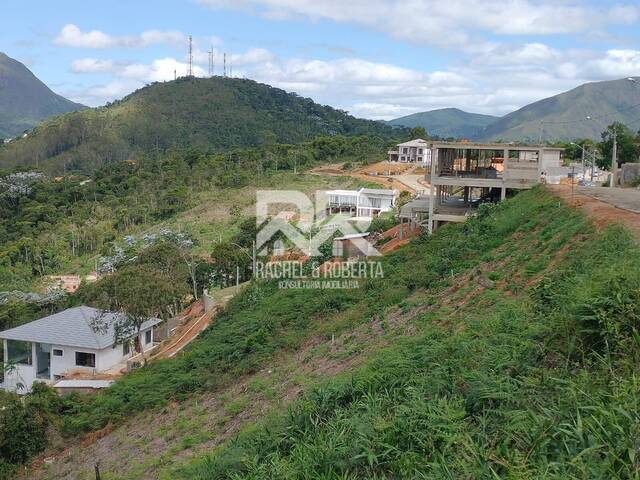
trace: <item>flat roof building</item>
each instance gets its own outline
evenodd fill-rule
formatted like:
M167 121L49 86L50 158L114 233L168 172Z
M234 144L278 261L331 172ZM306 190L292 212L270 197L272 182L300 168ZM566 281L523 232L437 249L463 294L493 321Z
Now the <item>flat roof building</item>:
M432 232L441 222L463 222L477 207L480 202L505 199L508 189L527 189L546 180L546 170L561 166L561 149L540 145L527 145L508 143L497 143L485 144L465 142L431 142L429 146L431 153L431 163L427 170L426 179L430 184L431 201L429 205L429 231Z

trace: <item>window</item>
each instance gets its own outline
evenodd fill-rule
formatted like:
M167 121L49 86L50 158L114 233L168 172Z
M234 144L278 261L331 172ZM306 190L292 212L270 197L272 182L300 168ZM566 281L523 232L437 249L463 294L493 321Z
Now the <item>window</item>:
M418 149L418 154L422 154L423 153L423 149L421 148Z
M57 356L62 357L63 355L63 350L59 349L53 349L52 352L53 352L53 356Z
M406 154L408 153L408 149L407 147L403 147L402 152L402 153Z
M75 360L76 366L90 367L95 368L95 354L91 353L81 352L75 352Z
M152 342L152 332L151 330L147 330L145 333L145 344L148 344Z
M422 162L423 161L423 157L422 156L418 156L417 159L418 162Z
M30 342L14 340L7 340L7 350L8 362L10 363L22 365L33 365L32 356L32 343Z

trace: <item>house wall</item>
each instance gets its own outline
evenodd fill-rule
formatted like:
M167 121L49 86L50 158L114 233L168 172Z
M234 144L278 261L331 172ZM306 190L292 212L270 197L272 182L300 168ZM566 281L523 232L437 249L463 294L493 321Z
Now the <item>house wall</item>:
M54 380L55 376L63 376L71 372L79 372L89 374L104 372L133 355L123 355L123 345L110 346L101 350L55 345L51 345L50 366L50 381ZM16 365L15 372L5 374L5 379L2 387L7 390L15 391L18 383L22 383L27 389L20 392L27 393L35 381L48 381L44 379L40 379L36 377L35 352L35 342L32 346L32 353L33 365ZM75 352L93 353L96 357L96 368L77 366L75 362ZM154 339L153 328L141 331L140 344L144 352L152 348ZM151 331L151 343L145 344L145 335L146 331ZM8 362L6 340L4 340L4 363ZM62 356L53 355L53 349L64 351Z
M81 352L92 353L96 355L96 367L99 363L99 351L95 350L75 347L69 347L56 345L52 345L51 352L51 368L52 380L54 375L62 376L69 371L79 371L93 374L94 368L75 366L75 352ZM62 350L64 355L60 357L53 355L53 349Z
M552 168L557 168L561 167L561 160L560 151L552 151L544 150L542 157L541 170L546 172Z

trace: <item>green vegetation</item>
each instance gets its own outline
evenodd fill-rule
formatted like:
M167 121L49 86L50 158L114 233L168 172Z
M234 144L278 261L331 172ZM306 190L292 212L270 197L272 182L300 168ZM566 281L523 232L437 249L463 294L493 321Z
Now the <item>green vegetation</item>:
M219 77L209 78L182 78L175 81L154 84L139 90L118 101L103 107L71 113L48 120L34 130L27 138L17 140L0 149L0 166L39 166L47 171L59 173L73 171L88 173L109 163L138 158L142 155L158 155L173 149L195 148L204 152L218 152L230 149L309 141L321 135L362 135L381 136L386 139L406 133L377 122L355 118L342 111L315 103L309 99L249 80Z
M54 93L31 73L24 65L0 52L0 76L3 82L0 91L0 146L3 139L21 135L25 130L29 130L45 118L55 115L84 108L82 105L70 101Z
M617 153L618 164L621 165L628 162L634 163L640 161L640 131L634 134L630 129L620 122L614 122L605 129L602 133L600 142L595 142L589 139L580 139L573 142L559 142L554 145L564 149L564 156L565 160L581 161L583 153L581 148L585 148L585 165L590 166L595 155L595 162L597 167L606 170L610 170L612 162L613 138L615 132L617 139L618 148Z
M56 417L63 410L65 401L50 389L41 384L37 384L28 396L21 398L17 394L0 391L0 478L13 478L16 467L42 451L46 447L48 430L55 423Z
M422 127L431 135L442 138L461 139L469 139L477 137L480 132L487 126L496 121L500 117L465 112L456 108L445 108L424 112L416 113L391 120L385 123L394 126L398 126L411 128L418 127ZM425 138L423 135L416 138Z
M522 195L460 227L444 228L430 240L416 244L394 256L392 262L411 260L414 281L429 289L435 302L446 302L451 294L451 308L436 304L415 320L420 332L374 355L364 368L321 383L289 408L220 447L206 457L170 475L193 479L258 478L636 478L638 469L637 446L640 415L637 368L640 351L638 295L640 284L640 258L637 244L621 228L613 228L596 235L578 214L558 204L557 200L540 190ZM493 279L506 278L499 288L477 290L467 283L457 292L450 288L441 295L436 294L451 278L477 263L481 258ZM590 255L557 256L570 244L575 252L589 251ZM439 259L432 248L451 245ZM429 260L415 259L418 245ZM537 283L528 281L541 271ZM426 273L422 268L426 262L432 267Z
M248 207L255 195L242 189L250 187L276 188L281 187L308 189L311 184L321 185L322 181L307 180L309 186L304 187L304 175L293 175L321 163L332 162L339 158L360 162L377 160L386 147L386 142L380 138L335 136L322 137L297 146L279 144L251 149L238 150L225 154L205 154L195 150L173 151L157 158L141 158L136 162L119 162L105 166L90 177L67 176L57 181L35 172L0 173L0 232L0 290L30 289L47 275L62 273L89 273L99 259L113 254L113 243L124 235L144 233L161 223L180 231L190 228L193 237L204 240L194 247L200 253L208 256L219 233L242 221L242 211L218 212L211 218L196 218L191 221L177 222L178 215L190 208L213 203L232 209L227 199L235 199L237 208Z
M477 217L461 225L447 226L382 259L386 278L366 280L359 290L284 290L271 283L256 283L239 295L209 329L176 359L148 364L97 396L76 398L62 418L65 435L96 429L174 400L183 401L200 392L217 391L247 374L258 371L279 352L296 351L313 336L327 339L377 322L384 331L406 316L387 348L370 348L366 366L307 386L305 394L286 411L274 400L272 415L192 464L165 472L165 478L480 478L538 478L542 476L569 478L633 478L638 467L636 454L640 409L636 368L640 352L638 296L640 289L640 256L637 244L618 226L597 234L586 219L540 188L493 206L485 206ZM230 416L249 408L243 395L226 404ZM181 448L207 441L194 433ZM354 344L354 353L367 346Z

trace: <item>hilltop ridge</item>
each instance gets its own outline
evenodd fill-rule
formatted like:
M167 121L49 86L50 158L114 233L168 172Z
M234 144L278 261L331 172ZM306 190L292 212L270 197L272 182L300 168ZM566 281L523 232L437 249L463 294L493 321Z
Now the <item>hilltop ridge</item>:
M51 172L59 172L64 169L89 172L96 167L115 161L124 160L143 154L152 154L174 148L194 148L203 151L220 151L237 148L279 143L297 143L312 139L319 135L377 135L388 137L398 134L397 130L380 122L356 118L343 111L316 103L310 99L250 80L224 77L201 78L185 77L173 81L152 84L106 106L54 117L37 128L26 138L15 141L0 151L0 167L36 164Z

